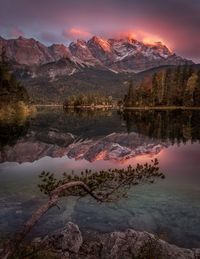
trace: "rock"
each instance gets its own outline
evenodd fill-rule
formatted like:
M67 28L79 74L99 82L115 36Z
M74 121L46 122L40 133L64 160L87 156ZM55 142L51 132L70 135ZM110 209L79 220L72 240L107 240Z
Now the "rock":
M62 254L60 258L61 259L70 259L70 255L69 252L65 252L63 253Z
M8 59L24 66L25 65L30 68L34 65L42 70L45 64L50 66L54 65L52 69L57 71L60 67L60 60L68 61L66 68L72 64L77 68L88 66L107 68L119 72L123 71L132 72L136 72L145 70L162 65L180 65L193 64L193 62L185 59L171 52L165 45L160 42L158 42L153 45L125 37L121 39L113 38L115 39L108 39L94 36L87 41L81 40L80 39L75 42L71 42L69 47L62 44L53 44L52 46L48 47L33 38L29 39L22 37L7 40L1 37L0 38L0 49L3 45L6 50L6 56ZM79 66L75 65L78 63Z
M143 258L166 259L196 259L194 251L188 249L180 248L174 245L169 244L164 241L159 239L153 235L146 232L138 232L131 229L126 230L128 231L122 232L114 232L109 235L103 242L102 258L111 259L116 259Z
M196 248L198 249L193 249L195 256L196 259L200 259L200 248Z
M106 234L89 233L85 236L83 241L82 235L77 225L70 222L65 226L65 228L46 240L47 247L53 248L57 255L57 258L66 259L131 259L135 258L146 259L200 259L200 248L192 249L181 248L170 244L165 241L160 239L154 235L146 232L141 232L129 229L124 232L114 232Z
M72 223L73 222L68 222L67 224L61 232L53 237L53 245L56 249L60 249L63 251L71 252L74 253L78 253L81 246L83 242L82 234L81 233L78 226L77 225Z

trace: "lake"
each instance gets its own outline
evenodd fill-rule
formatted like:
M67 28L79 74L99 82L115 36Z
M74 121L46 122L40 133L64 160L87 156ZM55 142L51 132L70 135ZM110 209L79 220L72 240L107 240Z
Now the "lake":
M62 226L69 220L77 223L83 232L108 232L116 230L124 230L128 228L149 231L170 242L185 247L200 247L200 126L200 111L181 110L163 111L132 111L122 112L115 110L68 110L64 111L60 108L46 107L38 107L37 113L31 118L22 121L8 122L0 125L0 139L1 143L0 156L0 229L1 237L7 237L21 226L24 222L39 205L44 203L47 198L40 193L37 186L39 182L38 176L43 170L52 172L59 177L63 172L80 171L87 168L95 170L126 167L130 164L149 162L154 158L158 158L161 171L165 174L166 179L158 181L154 184L138 185L130 189L127 197L114 202L100 204L88 196L80 199L76 197L69 197L62 199L59 205L60 209L54 208L47 213L33 230L29 236L45 235Z

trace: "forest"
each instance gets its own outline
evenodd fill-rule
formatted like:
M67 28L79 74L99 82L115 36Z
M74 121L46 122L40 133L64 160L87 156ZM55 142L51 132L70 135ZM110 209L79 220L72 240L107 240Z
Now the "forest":
M90 93L84 94L72 95L66 98L64 102L64 107L69 107L90 106L112 106L114 102L112 96L105 96L98 92L92 92Z
M6 104L10 104L12 105L17 103L20 101L26 103L30 100L29 99L28 94L26 90L15 78L15 76L9 71L11 70L9 64L6 59L5 52L6 51L2 50L0 60L0 106L4 106Z
M151 76L144 78L138 87L134 87L134 85L131 81L129 86L128 91L124 98L124 106L128 107L139 106L137 107L146 106L152 106L150 107L159 106L173 106L200 107L200 70L192 66L187 65L185 66L179 66L166 68L156 72Z

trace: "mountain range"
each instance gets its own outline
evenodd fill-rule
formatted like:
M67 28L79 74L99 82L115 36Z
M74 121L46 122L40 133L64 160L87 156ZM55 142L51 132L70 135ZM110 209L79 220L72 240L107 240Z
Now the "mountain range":
M54 44L48 47L32 38L28 39L22 37L7 40L1 37L0 38L0 47L4 46L6 50L6 55L10 61L11 60L18 64L28 66L41 65L53 62L56 62L61 59L66 59L71 65L71 69L69 69L68 74L77 72L74 69L85 66L90 67L104 67L117 72L136 72L145 70L156 66L165 65L177 65L192 64L193 62L185 59L172 52L162 42L156 42L153 44L146 44L137 40L128 38L118 39L105 39L95 36L93 36L90 40L86 41L82 40L77 40L76 42L72 42L67 46L60 44Z
M6 56L17 78L22 81L32 99L36 102L62 102L66 95L70 95L82 92L98 91L108 95L112 95L116 97L123 96L125 91L124 86L125 81L135 77L142 72L154 68L158 68L162 66L190 65L195 64L190 60L185 59L177 55L161 42L156 42L153 44L146 44L135 39L126 38L120 39L105 39L95 36L87 41L79 40L72 42L67 46L62 44L54 44L50 46L46 46L33 38L29 39L22 37L15 39L5 39L0 36L0 50L4 48Z

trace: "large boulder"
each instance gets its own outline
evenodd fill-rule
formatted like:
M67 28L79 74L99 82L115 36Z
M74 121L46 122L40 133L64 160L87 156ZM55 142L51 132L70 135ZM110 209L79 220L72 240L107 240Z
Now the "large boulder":
M78 226L77 225L72 223L73 222L68 222L64 228L64 229L60 231L60 233L55 234L51 242L55 249L62 250L62 252L68 252L77 254L83 242L82 234L81 233Z
M170 244L160 239L153 235L146 232L139 232L132 229L128 229L127 231L123 232L113 232L103 241L102 258L111 259L119 259L142 258L149 259L147 258L162 259L195 259L197 255L198 250L194 250L182 248Z

